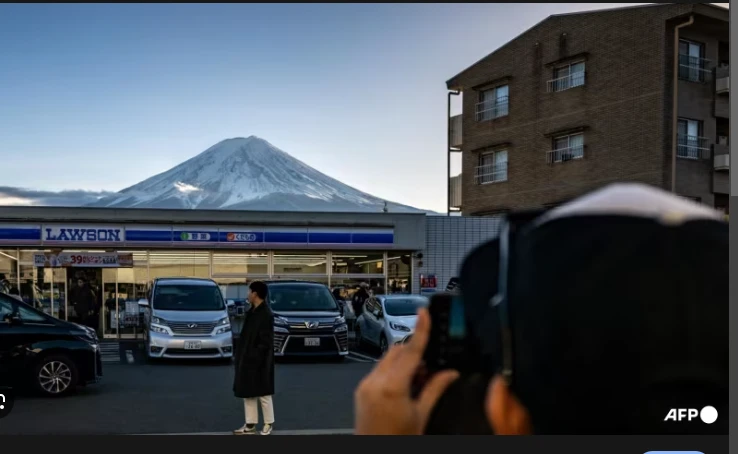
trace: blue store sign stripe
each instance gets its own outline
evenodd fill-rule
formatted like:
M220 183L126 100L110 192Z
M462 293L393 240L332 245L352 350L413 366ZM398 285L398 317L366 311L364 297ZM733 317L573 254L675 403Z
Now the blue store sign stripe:
M261 231L214 229L216 230L184 230L180 227L176 230L154 229L126 229L122 226L112 230L106 225L89 228L57 225L35 226L0 226L0 243L9 243L28 242L28 245L48 242L54 244L63 242L69 244L96 244L101 242L138 243L160 243L164 245L168 243L246 244L268 244L321 245L370 245L377 246L394 244L394 233L387 229L378 230L374 232L365 230L355 232L350 229L343 231L311 231L307 228L284 231ZM44 228L48 235L44 235Z
M383 244L390 245L394 243L394 237L393 233L352 233L352 244Z
M307 232L265 232L265 243L283 243L304 244L308 243L308 236Z
M172 242L172 231L154 230L149 231L147 230L126 230L125 235L126 241L137 242Z
M351 244L351 232L309 232L308 242L312 244Z
M40 241L41 237L41 228L0 228L0 240L12 240L14 241L23 240Z

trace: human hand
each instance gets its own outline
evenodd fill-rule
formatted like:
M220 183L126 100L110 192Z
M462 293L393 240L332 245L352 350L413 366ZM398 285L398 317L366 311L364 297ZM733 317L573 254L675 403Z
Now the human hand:
M411 387L415 374L422 364L422 359L430 332L430 317L426 308L419 310L415 333L408 344L392 346L385 356L377 365L373 371L361 381L354 394L355 435L419 435L423 433L431 412L437 401L449 385L458 378L458 372L450 370L434 374L426 383L417 399L411 397Z

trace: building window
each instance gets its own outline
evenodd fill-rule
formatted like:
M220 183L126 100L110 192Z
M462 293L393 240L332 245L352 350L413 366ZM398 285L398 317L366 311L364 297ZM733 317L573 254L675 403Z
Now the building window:
M509 85L503 85L491 89L485 90L479 92L479 101L476 106L476 111L477 121L488 121L497 118L507 116L509 109Z
M703 150L709 150L706 138L702 137L703 129L703 125L702 121L682 118L678 120L677 141L677 156L681 158L690 159L700 159Z
M327 253L298 251L292 252L282 251L274 252L273 261L273 275L277 276L295 274L327 274Z
M705 82L705 77L708 72L707 65L709 61L704 58L705 52L705 48L704 44L685 40L679 40L679 79L693 82Z
M209 252L203 251L169 250L171 251L153 251L149 253L149 270L148 277L150 281L156 278L173 277L187 277L210 278L210 257Z
M553 145L552 150L548 152L547 160L549 164L568 161L578 159L582 159L584 156L584 145L583 134L579 133L578 134L574 134L556 137L553 140Z
M484 152L480 154L478 167L476 169L476 184L483 184L507 181L508 159L508 154L507 150L498 150L494 151Z
M332 255L332 271L333 275L342 274L377 274L382 275L384 272L384 252L370 251L368 252L334 252Z
M212 254L212 274L215 276L227 276L264 275L268 275L268 256L267 252L235 252L229 251L225 252L217 251Z
M581 61L554 68L553 79L548 82L548 92L558 92L585 85L585 62Z

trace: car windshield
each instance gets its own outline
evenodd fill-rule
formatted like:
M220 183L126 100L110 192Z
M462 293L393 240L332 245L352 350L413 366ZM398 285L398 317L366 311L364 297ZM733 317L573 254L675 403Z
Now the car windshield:
M336 302L327 287L320 285L290 284L279 284L270 286L268 296L271 307L275 311L338 311L339 309Z
M219 287L208 285L158 284L155 288L153 303L154 308L160 310L185 311L216 311L226 309Z
M405 316L416 315L417 311L420 307L424 307L428 304L428 300L426 298L416 297L409 297L407 298L394 298L386 299L384 305L386 314L392 316Z

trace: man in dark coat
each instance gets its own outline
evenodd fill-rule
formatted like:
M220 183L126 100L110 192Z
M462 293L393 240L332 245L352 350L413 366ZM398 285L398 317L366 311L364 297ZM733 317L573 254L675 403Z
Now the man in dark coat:
M95 296L91 289L81 277L77 281L77 286L70 289L69 301L74 309L76 316L75 321L84 325L90 325L90 316L95 306Z
M255 434L259 416L258 409L260 402L264 423L261 434L266 436L271 433L274 422L274 414L272 397L274 393L274 357L273 353L274 337L273 327L274 317L270 307L266 301L267 295L267 287L265 283L260 281L254 281L249 286L248 300L251 306L245 317L240 335L236 345L235 356L235 375L233 388L235 396L244 399L245 415L245 425L233 432L237 435Z
M366 282L362 282L359 289L354 293L352 300L352 308L354 309L354 313L356 317L360 316L362 313L364 305L366 301L370 296L368 289L368 285Z

